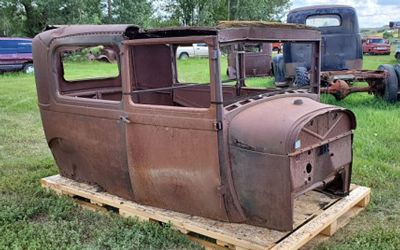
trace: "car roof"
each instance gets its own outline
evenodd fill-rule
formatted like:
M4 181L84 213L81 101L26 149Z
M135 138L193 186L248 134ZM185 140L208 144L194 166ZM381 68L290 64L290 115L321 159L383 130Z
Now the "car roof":
M326 9L324 10L333 9L350 9L355 11L355 10L352 6L344 5L311 5L313 6L309 6L301 7L290 10L289 14L296 12L306 11L313 10L317 10Z
M34 39L40 39L47 46L51 44L53 40L62 38L79 36L102 35L106 35L119 36L123 37L125 33L129 32L136 32L139 30L139 26L129 24L107 24L103 25L50 25L45 28L43 32L38 34Z
M266 40L270 39L274 40L294 40L298 37L304 40L318 40L319 32L316 28L300 24L288 24L272 22L256 21L224 21L213 27L179 27L155 29L141 30L137 32L126 34L130 39L170 38L174 37L201 36L218 36L219 42L228 42L244 40ZM302 32L309 34L311 36L302 35ZM280 36L280 39L274 39Z
M19 40L32 41L32 39L30 38L14 37L0 37L0 40Z

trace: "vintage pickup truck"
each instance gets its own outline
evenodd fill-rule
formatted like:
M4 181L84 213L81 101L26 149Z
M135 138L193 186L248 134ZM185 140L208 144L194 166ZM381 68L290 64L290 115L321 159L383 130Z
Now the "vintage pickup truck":
M195 43L190 46L180 46L178 47L176 52L178 59L186 59L190 57L207 57L208 55L208 48L207 44L203 43Z
M294 9L289 12L287 18L288 23L309 25L320 30L322 35L321 58L321 85L325 86L321 88L321 92L333 94L336 99L340 100L352 93L359 92L366 92L382 98L388 102L396 102L400 96L400 77L396 73L398 66L389 65L385 64L378 67L378 70L362 70L363 60L363 52L362 41L359 29L357 13L353 7L344 5L315 5ZM283 48L283 54L273 58L273 72L277 86L281 86L287 83L287 78L295 79L298 84L303 85L308 84L307 70L310 70L310 54L313 53L310 46L306 44L285 44ZM380 45L370 53L390 53L390 46L379 39ZM369 86L356 86L351 83L356 82L366 82ZM371 40L371 43L376 41Z
M351 180L353 131L357 123L351 110L319 103L320 61L320 31L301 25L272 24L260 22L226 22L216 27L206 28L181 27L165 29L143 30L135 26L121 25L82 25L61 27L40 33L33 41L33 49L39 105L46 139L62 176L97 185L105 191L139 203L223 221L243 223L285 231L293 229L294 200L306 192L315 189L341 196L348 194ZM304 87L293 86L288 88L252 88L246 86L245 72L240 70L236 78L225 82L221 80L221 50L228 45L239 49L247 42L272 43L277 42L308 43L312 49L310 84ZM116 49L118 65L117 70L111 77L94 76L86 79L66 77L72 64L68 62L68 51L100 45ZM209 58L203 61L208 72L207 82L181 81L176 51L179 46L190 46L194 44L207 44ZM235 53L241 63L244 53Z

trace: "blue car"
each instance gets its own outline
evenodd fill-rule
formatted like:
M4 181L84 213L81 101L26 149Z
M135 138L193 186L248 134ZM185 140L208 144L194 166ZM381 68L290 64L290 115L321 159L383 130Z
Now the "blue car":
M0 72L17 71L22 71L26 73L33 73L34 71L32 55L32 39L26 38L0 38Z

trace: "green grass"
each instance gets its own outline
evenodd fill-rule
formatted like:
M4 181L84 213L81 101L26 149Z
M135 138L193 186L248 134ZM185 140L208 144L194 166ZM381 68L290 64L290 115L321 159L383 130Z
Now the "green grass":
M117 77L119 74L118 64L114 63L115 64L106 63L95 61L84 61L79 63L69 62L63 62L64 70L64 79L68 81L81 80L97 78L102 78Z
M0 249L150 249L199 248L183 236L168 227L161 227L155 224L139 222L133 219L125 219L113 214L101 215L83 210L75 206L70 198L57 196L52 193L43 191L39 186L40 178L58 173L57 169L44 139L37 103L34 76L13 73L0 75ZM400 104L388 104L368 94L354 94L344 100L339 102L330 96L324 95L320 98L323 102L345 107L350 109L356 114L358 125L355 132L353 178L354 183L372 187L372 200L367 210L351 221L347 227L338 231L330 240L318 248L323 249L398 249L400 245L400 201L399 197L400 183ZM201 82L208 81L204 68L202 59L189 59L179 66L190 72L185 79ZM395 63L393 56L366 56L364 61L366 69L376 69L380 63ZM112 72L111 65L101 65L95 68L103 72ZM82 73L77 70L72 72L72 77L80 77ZM268 79L264 79L255 85L266 86ZM226 69L226 62L223 62L222 70ZM83 68L91 64L85 64Z
M191 58L188 60L177 60L177 73L179 82L188 83L210 83L210 74L208 61L203 58ZM273 77L251 77L248 79L246 79L246 85L250 87L260 87L273 86L274 81ZM221 57L220 75L222 81L228 80L227 72L227 61L226 57ZM236 83L235 82L223 83L233 85Z

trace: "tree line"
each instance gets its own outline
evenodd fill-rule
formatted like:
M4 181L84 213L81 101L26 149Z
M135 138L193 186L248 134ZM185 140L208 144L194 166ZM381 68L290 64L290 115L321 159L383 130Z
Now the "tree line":
M23 36L32 37L41 31L46 25L79 24L106 24L123 23L134 24L146 28L176 26L211 26L217 24L221 20L258 20L275 21L280 20L289 8L290 0L157 0L153 1L147 0L0 0L0 36Z

